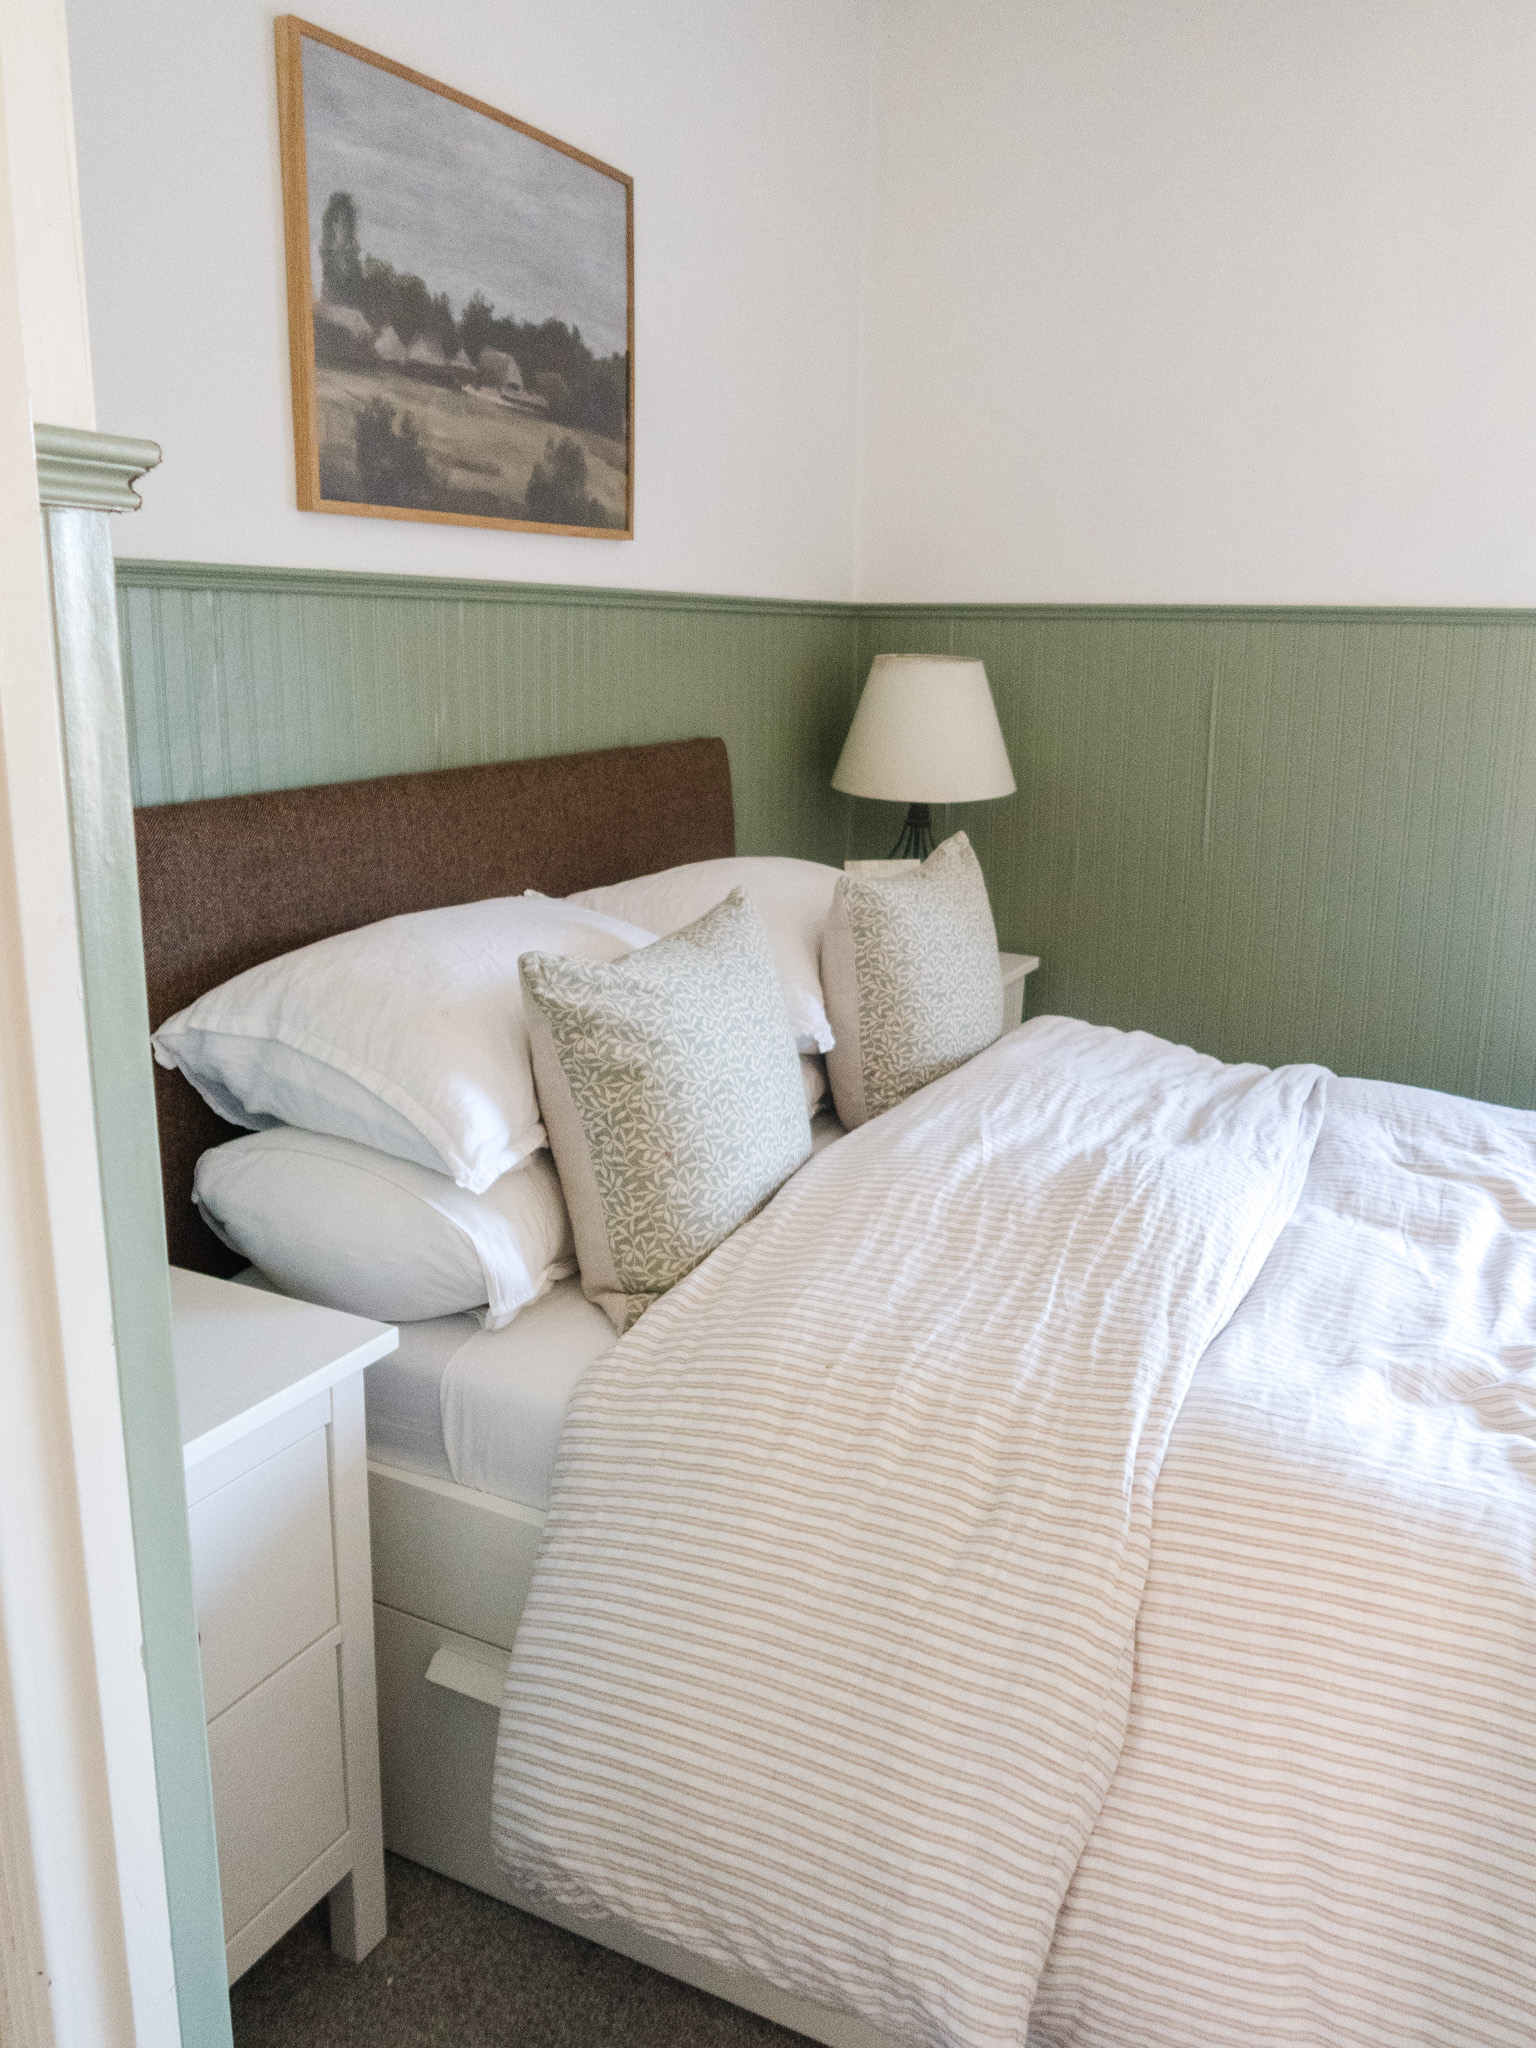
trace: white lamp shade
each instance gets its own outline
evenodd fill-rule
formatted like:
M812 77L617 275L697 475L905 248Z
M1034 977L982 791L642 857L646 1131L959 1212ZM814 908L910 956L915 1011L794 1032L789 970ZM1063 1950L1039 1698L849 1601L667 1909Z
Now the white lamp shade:
M831 782L836 789L864 797L929 804L985 800L1013 793L1016 784L982 661L975 659L934 655L882 654L875 657Z

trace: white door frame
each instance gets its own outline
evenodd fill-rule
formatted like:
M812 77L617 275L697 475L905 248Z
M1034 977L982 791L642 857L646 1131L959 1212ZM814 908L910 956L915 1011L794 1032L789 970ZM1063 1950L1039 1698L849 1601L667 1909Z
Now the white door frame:
M93 427L62 0L0 0L0 1415L0 2036L22 2048L157 2048L180 2040L130 1517L83 993L51 603L32 434L32 413Z

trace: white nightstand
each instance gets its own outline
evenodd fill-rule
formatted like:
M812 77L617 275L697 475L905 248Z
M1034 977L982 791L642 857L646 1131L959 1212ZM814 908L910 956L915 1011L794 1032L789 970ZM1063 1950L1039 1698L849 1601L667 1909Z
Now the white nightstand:
M1000 951L999 955L1004 991L1004 1031L1012 1029L1022 1022L1026 978L1040 965L1039 957Z
M172 1322L229 1976L232 1982L328 1892L333 1945L340 1955L359 1961L386 1932L373 1639L362 1368L397 1347L398 1333L388 1326L188 1271L171 1269Z

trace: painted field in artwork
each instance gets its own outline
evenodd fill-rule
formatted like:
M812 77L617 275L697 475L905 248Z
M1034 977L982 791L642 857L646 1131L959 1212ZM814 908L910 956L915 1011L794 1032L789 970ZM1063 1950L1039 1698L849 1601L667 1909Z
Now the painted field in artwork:
M565 490L555 511L585 510L584 518L559 522L622 528L626 522L626 447L624 441L583 428L558 427L547 418L516 411L478 389L444 388L386 367L317 365L316 384L320 437L321 494L331 500L392 505L414 479L400 475L400 455L418 451L434 508L480 517L522 519L536 468L551 477L560 492L560 471L574 468L560 444L569 441L580 451L584 468ZM578 490L586 505L574 504Z

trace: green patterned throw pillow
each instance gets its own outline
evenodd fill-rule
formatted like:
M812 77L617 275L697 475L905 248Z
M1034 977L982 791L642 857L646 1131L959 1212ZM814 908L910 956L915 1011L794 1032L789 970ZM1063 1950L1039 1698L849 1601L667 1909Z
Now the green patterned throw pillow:
M753 1213L810 1154L810 1129L797 1049L765 927L740 888L696 922L613 963L528 953L519 964L541 1111L569 1206L585 1293L604 1308L621 1332Z
M821 951L823 991L836 1042L826 1058L837 1114L848 1129L878 1115L990 1045L1002 1033L1003 993L995 929L982 872L966 835L960 831L942 843L917 870L894 877L842 876L837 885Z

